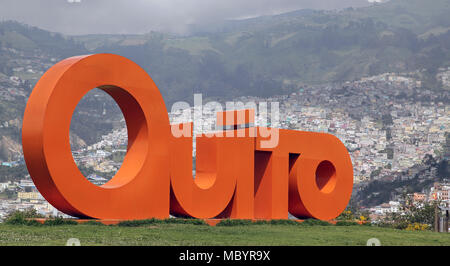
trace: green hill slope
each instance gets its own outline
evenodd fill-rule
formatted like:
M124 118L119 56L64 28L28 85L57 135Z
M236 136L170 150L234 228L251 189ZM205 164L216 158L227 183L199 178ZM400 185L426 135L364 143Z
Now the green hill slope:
M88 225L44 226L39 227L31 226L21 226L0 224L0 245L44 245L63 246L69 238L78 238L82 246L105 245L188 245L196 246L211 245L215 246L226 245L237 245L242 246L249 245L276 246L280 245L317 246L366 246L369 239L378 238L383 246L418 246L439 245L446 246L450 245L450 239L446 234L427 231L415 232L370 226L301 226L279 225L229 226L217 226L172 224L137 227L127 227Z
M82 43L74 41L73 38L50 32L15 22L9 21L0 23L0 161L9 161L17 159L21 152L21 131L22 119L27 99L34 85L46 70L60 60L72 56L90 53ZM113 127L114 122L121 118L121 113L111 98L104 93L98 91L94 91L89 94L97 97L90 97L86 100L82 100L80 104L84 112L75 111L72 126L72 137L76 140L80 137L89 144L97 142L103 134L110 132ZM101 116L103 109L107 109L106 114ZM83 143L82 140L76 143ZM93 123L84 123L88 121Z
M193 90L216 97L247 95L265 96L287 92L298 84L310 83L339 82L387 72L407 72L425 68L424 86L435 89L441 89L434 77L438 68L450 66L450 16L446 16L450 11L449 1L440 0L431 2L424 0L393 0L386 3L358 9L347 9L339 12L303 10L275 16L269 16L240 21L227 22L215 32L198 33L192 36L183 37L154 33L138 36L81 36L76 39L84 42L93 52L108 52L121 54L134 60L147 69L162 90L168 102L192 97Z

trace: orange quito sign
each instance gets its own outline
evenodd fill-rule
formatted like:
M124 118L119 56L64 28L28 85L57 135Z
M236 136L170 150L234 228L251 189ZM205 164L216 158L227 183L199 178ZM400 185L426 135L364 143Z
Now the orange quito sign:
M299 218L313 218L328 220L337 217L346 207L351 195L353 183L353 171L350 157L343 143L337 138L330 134L278 129L278 142L274 145L265 145L269 128L252 126L242 127L238 125L255 123L254 110L250 109L217 113L217 123L225 128L219 134L205 134L196 138L197 151L196 176L192 177L192 133L192 123L170 125L166 107L158 88L147 73L135 63L121 56L109 54L97 54L69 58L57 63L45 73L36 85L27 103L23 121L23 149L27 167L36 186L48 202L61 211L69 215L82 218L111 219L127 219L168 218L170 214L182 217L248 219L288 219L288 212ZM91 88L100 88L111 96L120 107L126 121L128 133L128 148L122 166L114 177L104 185L97 186L89 182L78 169L71 152L69 137L71 117L79 101ZM172 132L184 133L175 136Z

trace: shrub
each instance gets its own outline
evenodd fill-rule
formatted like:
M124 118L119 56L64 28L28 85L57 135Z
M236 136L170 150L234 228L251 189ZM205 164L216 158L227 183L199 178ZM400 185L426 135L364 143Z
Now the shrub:
M335 225L338 226L347 226L360 225L357 222L349 221L337 221Z
M409 224L407 221L397 221L399 222L393 222L395 223L391 224L391 228L392 226L393 228L403 230L407 228Z
M106 225L98 221L94 220L92 220L82 223L82 225L91 225L102 226L106 226Z
M406 198L405 204L401 206L402 213L389 213L376 225L383 227L389 227L403 230L409 228L408 230L412 230L416 224L424 224L429 226L427 227L431 227L434 225L434 221L435 209L441 203L438 201L434 202L426 203L420 206L414 205L411 198Z
M300 223L296 221L292 220L284 219L280 219L278 220L271 220L268 222L272 225L299 225Z
M360 225L367 226L372 226L372 223L369 221L365 221L367 222L364 222Z
M61 217L55 217L57 218L49 219L45 220L44 225L49 226L70 225L78 225L78 223L76 221L68 219L64 219Z
M119 222L117 225L120 226L136 227L141 226L159 224L185 224L202 225L206 225L206 224L203 220L197 219L190 219L172 218L161 220L153 218L149 219L139 220L128 220Z
M364 224L366 223L370 223L370 216L368 215L360 215L358 220Z
M231 226L252 225L300 225L297 221L285 219L264 220L257 220L255 221L243 219L223 219L216 225L225 226Z
M335 219L340 220L352 220L354 219L354 215L351 210L345 210Z
M168 219L162 220L163 223L172 224L185 224L202 225L207 225L205 221L200 219L186 219L174 218L170 218Z
M239 219L223 219L216 225L219 226L234 226L251 225L252 223L252 221L251 220Z
M430 228L428 224L414 223L412 224L408 224L408 225L405 229L405 230L410 231L422 231L429 230L429 228Z
M36 226L41 225L40 223L35 220L28 220L31 218L42 218L43 216L38 214L35 209L28 209L24 211L16 211L12 212L5 218L4 223L14 225L31 225Z
M158 220L154 218L150 218L152 219L136 220L130 220L122 221L117 224L118 226L131 227L135 227L147 225L151 225L159 223L161 223L161 220Z
M315 219L307 219L300 223L300 225L305 226L330 226L331 224L329 222Z
M35 220L26 220L25 224L23 225L32 226L42 226L42 223L39 222Z
M40 215L33 209L29 209L24 211L15 211L9 214L4 222L7 224L16 225L39 226L44 225L48 226L63 225L76 225L79 224L75 221L58 217L51 219L45 220L43 224L33 219L34 218L44 218L44 216Z
M252 224L259 225L266 225L271 224L271 221L263 220L257 220L252 222L254 223Z

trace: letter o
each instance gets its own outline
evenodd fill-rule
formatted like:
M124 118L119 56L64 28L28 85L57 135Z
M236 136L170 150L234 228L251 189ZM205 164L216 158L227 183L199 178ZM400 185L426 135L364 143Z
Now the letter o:
M294 133L300 141L298 146L302 148L299 156L291 167L289 175L289 212L293 215L300 218L314 218L322 220L330 220L337 217L346 207L351 197L353 184L353 169L350 156L343 143L337 138L331 134L302 132Z
M58 63L48 70L38 82L29 98L24 115L22 133L23 150L27 167L36 186L47 201L61 211L72 216L105 219L124 219L165 218L169 216L170 181L169 176L169 144L170 130L168 114L162 97L157 87L148 74L134 62L121 56L109 54L98 54L68 58ZM100 88L109 94L117 103L121 109L125 118L128 132L128 148L122 166L114 177L102 186L97 186L89 182L78 169L72 156L69 140L69 134L71 118L77 104L86 93L93 88Z

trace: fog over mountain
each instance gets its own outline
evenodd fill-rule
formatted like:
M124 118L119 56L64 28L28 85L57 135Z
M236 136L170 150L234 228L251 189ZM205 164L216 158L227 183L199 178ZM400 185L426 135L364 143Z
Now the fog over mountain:
M371 4L366 0L244 0L223 0L219 1L203 0L112 0L0 0L0 20L14 20L39 27L47 30L69 34L84 34L107 33L122 34L145 33L151 31L158 31L184 34L189 33L190 25L206 25L212 23L218 23L224 20L246 18L264 15L272 15L300 9L326 9L326 10L365 6Z

